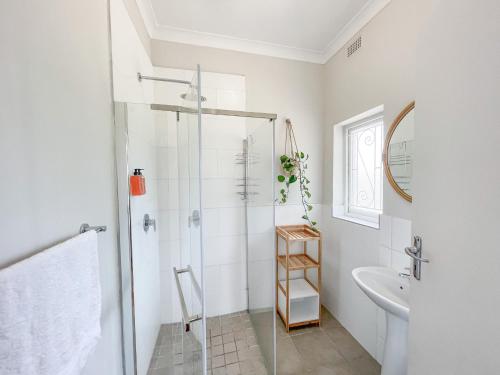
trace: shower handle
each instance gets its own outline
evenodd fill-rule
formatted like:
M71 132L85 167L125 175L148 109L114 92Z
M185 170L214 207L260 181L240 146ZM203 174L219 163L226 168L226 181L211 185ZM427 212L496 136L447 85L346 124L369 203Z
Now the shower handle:
M198 227L200 224L200 214L199 210L193 210L191 215L188 218L188 227L192 227L191 226L193 223L195 227Z
M145 214L143 220L143 228L146 233L149 231L150 227L154 227L153 228L156 233L156 219L155 219L148 214Z

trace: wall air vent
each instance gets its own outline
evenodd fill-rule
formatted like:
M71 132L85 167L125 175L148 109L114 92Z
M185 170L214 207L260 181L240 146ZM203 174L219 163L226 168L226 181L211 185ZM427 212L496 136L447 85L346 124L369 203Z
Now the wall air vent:
M354 40L347 48L347 57L349 57L361 48L361 44L362 40L361 36L360 36Z

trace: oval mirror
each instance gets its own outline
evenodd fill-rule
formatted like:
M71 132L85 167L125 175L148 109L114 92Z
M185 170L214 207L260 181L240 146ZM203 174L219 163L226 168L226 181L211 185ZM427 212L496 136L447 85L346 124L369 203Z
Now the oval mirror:
M412 170L414 154L414 116L415 102L413 101L402 110L392 124L386 136L384 150L384 169L389 182L396 192L409 202L412 202Z

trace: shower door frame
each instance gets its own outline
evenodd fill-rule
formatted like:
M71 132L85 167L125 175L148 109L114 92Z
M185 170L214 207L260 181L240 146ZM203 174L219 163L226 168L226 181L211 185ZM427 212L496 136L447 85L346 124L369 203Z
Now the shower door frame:
M271 113L242 111L240 110L231 110L208 108L201 108L201 110L183 106L163 104L156 104L154 103L149 106L154 111L160 111L180 113L197 114L198 116L199 158L200 178L200 217L201 233L203 233L203 221L201 193L203 188L202 185L202 174L201 161L203 157L202 153L201 140L202 134L201 117L203 114L224 116L229 116L260 119L267 119L272 125L272 168L271 174L272 178L270 182L272 185L273 198L272 196L273 206L276 199L276 194L274 185L275 167L275 123L277 118L277 114ZM273 374L276 375L277 368L276 347L276 317L275 310L276 300L274 300L272 308L273 312L273 325L274 329L273 334ZM202 270L202 305L203 307L202 316L204 336L206 333L206 327L205 284ZM206 363L207 365L206 346L206 337L204 337L203 352L203 374L207 374ZM203 244L201 247L202 253L202 263L204 268L205 262L203 248ZM276 299L276 286L273 282L273 298ZM276 267L273 267L274 272L273 279L276 279ZM201 107L201 95L198 95L199 104ZM275 211L273 208L273 222L275 222ZM201 240L203 243L203 234Z
M114 105L115 113L115 159L117 183L118 211L118 235L120 258L121 299L122 335L122 354L124 374L130 375L137 374L137 362L135 320L135 301L133 279L134 267L132 259L132 238L129 176L128 153L128 123L127 106L132 103L115 101ZM199 136L201 141L201 116L204 114L266 119L272 123L272 178L273 206L276 196L274 185L275 167L275 122L277 118L277 114L218 109L202 108L200 112L192 108L175 105L150 104L150 110L195 114L198 114ZM273 356L273 373L276 374L276 316L274 312L275 300L273 306L273 324L275 328L273 334L274 345ZM205 311L204 301L205 297L205 284L202 279L203 319L205 321ZM206 375L206 352L204 343L203 371ZM200 141L200 175L202 153ZM273 290L274 299L277 293ZM201 227L204 221L201 217ZM273 267L275 274L277 268ZM201 187L201 175L200 177L200 189ZM276 283L272 283L274 289ZM273 279L277 276L273 274ZM206 332L205 323L203 325Z

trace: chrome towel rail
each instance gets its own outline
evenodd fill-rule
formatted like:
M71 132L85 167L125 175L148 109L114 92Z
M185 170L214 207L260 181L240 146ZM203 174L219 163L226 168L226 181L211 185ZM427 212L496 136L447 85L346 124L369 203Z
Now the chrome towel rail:
M179 278L179 274L185 273L189 273L192 282L196 293L201 301L201 289L193 273L192 269L189 264L186 268L180 269L173 267L174 274L178 292L180 301L185 331L189 333L191 323L195 322L202 319L202 314L197 314L190 316L188 312L184 296L180 282Z
M89 231L93 230L97 232L97 233L104 232L107 230L107 226L90 226L89 224L85 223L80 226L79 233L82 234Z

